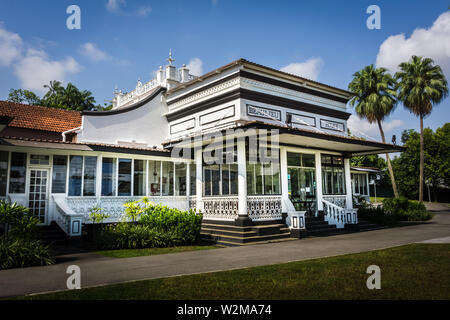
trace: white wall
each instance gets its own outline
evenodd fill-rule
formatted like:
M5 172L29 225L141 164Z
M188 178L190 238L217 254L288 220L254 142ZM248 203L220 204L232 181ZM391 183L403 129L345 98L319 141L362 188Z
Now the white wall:
M166 110L166 106L161 101L161 93L144 105L133 110L117 114L98 116L84 115L81 133L78 136L78 142L94 142L110 144L116 144L120 141L143 143L147 144L149 147L156 146L160 147L162 141L168 137L168 124L165 116Z

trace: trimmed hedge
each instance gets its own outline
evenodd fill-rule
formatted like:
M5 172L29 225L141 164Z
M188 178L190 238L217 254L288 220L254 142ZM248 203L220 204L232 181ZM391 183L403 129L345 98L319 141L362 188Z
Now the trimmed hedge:
M137 222L122 222L118 224L105 227L100 230L96 237L96 246L100 249L130 249L160 247L167 247L192 244L199 241L202 218L201 214L196 214L193 210L184 211L160 205L154 205L146 201L136 201L125 205L128 211L127 216L131 220Z
M202 215L196 213L192 210L184 211L160 205L157 205L146 208L139 221L142 225L150 227L162 232L174 232L186 243L193 243L199 241L202 218Z
M358 209L358 217L362 220L367 220L382 225L391 225L396 223L399 221L426 221L432 218L433 214L427 211L423 203L412 201L405 198L387 198L383 200L383 206L376 207L370 206L363 206Z
M387 198L383 200L383 207L387 214L390 214L395 216L397 220L402 221L424 221L428 220L432 218L432 213L428 212L425 207L423 203L412 201L403 197L398 198Z
M3 239L0 240L0 269L6 269L22 267L39 266L54 264L54 260L48 246L43 245L41 241L37 240L32 240L20 238L7 240Z

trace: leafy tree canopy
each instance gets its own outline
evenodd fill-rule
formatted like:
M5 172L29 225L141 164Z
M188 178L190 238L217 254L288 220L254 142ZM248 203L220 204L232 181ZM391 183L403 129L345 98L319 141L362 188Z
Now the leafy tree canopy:
M84 111L82 110L99 111L108 110L112 107L105 104L105 106L97 105L95 99L90 91L86 90L79 90L76 86L71 83L68 83L65 88L59 81L50 81L49 85L44 85L44 88L49 89L42 99L37 95L31 91L20 89L11 89L8 97L8 101L20 103L26 103L32 105L39 105L54 108L60 108L69 110Z
M428 181L434 193L436 193L437 189L443 187L450 187L450 123L446 123L434 132L429 128L424 128L424 181ZM416 131L412 129L403 131L401 139L407 150L393 160L395 175L399 185L399 190L401 194L412 199L417 199L419 192L419 169L420 161L419 157L420 143L420 134Z

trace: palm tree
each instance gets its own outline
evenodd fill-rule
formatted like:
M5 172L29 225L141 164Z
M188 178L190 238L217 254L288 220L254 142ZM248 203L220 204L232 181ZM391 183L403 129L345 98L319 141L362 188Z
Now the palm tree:
M383 68L375 68L372 64L365 67L361 70L353 74L353 79L348 87L354 94L353 98L350 100L350 104L355 107L357 115L362 119L366 119L370 123L376 122L379 128L382 142L386 143L384 132L382 126L382 122L394 109L397 102L395 89L396 85L394 78ZM399 197L398 192L389 155L386 152L386 157L388 168L392 183L394 196Z
M403 102L404 106L414 114L420 118L420 162L419 185L419 202L423 201L424 162L423 118L431 113L433 105L440 103L448 94L448 90L447 81L440 66L434 64L433 60L429 58L424 58L417 56L413 56L409 62L400 63L399 67L401 71L398 72L394 75L398 82L398 99Z

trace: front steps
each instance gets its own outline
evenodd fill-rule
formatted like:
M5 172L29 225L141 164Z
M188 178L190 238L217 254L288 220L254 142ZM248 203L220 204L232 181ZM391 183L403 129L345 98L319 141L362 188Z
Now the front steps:
M238 246L271 242L281 241L290 239L290 230L285 224L276 222L274 220L273 224L266 224L246 226L237 226L233 224L228 224L221 221L212 221L204 220L202 224L201 233L201 240L208 242L212 242L220 245L229 246Z
M63 246L67 245L68 241L68 239L66 235L56 223L57 222L51 222L51 224L47 226L42 226L39 228L40 234L40 238L44 244L55 246Z
M325 221L320 217L307 217L309 218L305 218L306 236L327 236L341 234L346 232L347 231L343 228L337 228L336 225L330 224L326 221Z

